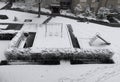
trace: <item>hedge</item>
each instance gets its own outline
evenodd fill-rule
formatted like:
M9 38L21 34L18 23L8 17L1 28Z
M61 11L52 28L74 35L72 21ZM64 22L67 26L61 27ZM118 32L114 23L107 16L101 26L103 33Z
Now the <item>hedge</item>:
M73 60L78 59L95 59L102 60L111 59L114 53L111 51L107 49L101 49L87 50L73 49L75 50L71 49L41 49L40 52L33 52L30 48L26 49L20 49L15 48L7 50L5 54L7 59L7 60L11 61L13 60L17 60L32 61L47 60L52 60L50 59L55 60L70 60L75 59Z

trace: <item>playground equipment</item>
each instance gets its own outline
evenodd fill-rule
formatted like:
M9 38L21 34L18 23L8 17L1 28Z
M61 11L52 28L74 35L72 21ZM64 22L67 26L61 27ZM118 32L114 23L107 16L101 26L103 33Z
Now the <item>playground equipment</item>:
M62 37L63 35L63 24L61 23L53 23L51 24L45 24L45 37L54 36L58 37Z

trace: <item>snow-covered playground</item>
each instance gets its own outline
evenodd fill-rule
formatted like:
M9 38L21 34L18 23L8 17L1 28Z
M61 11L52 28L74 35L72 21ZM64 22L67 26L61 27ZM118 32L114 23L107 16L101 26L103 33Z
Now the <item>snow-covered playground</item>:
M63 25L61 24L55 24L51 25L53 24L48 24L48 27L47 25L43 25L39 28L35 38L35 43L34 41L33 47L40 48L68 48L72 47L71 42L70 36L69 35L67 31L68 31L66 27L65 28L61 26Z
M22 62L24 64L20 65L10 65L0 66L0 82L114 82L119 82L120 78L119 79L120 73L120 45L120 36L119 38L120 32L120 28L118 27L112 27L101 25L100 25L93 23L83 22L79 22L76 20L71 19L58 16L52 18L48 23L49 24L41 24L50 17L42 14L40 18L37 17L37 14L33 14L24 12L9 10L0 10L0 14L7 15L9 19L5 20L0 20L0 31L2 34L11 33L9 34L16 33L16 36L11 40L0 40L0 60L4 60L6 59L4 54L6 50L12 47L14 49L12 45L17 42L21 43L19 44L16 50L19 49L23 49L24 45L27 40L25 36L21 39L18 38L23 35L25 33L29 34L30 32L35 33L35 35L33 43L32 48L27 48L34 51L38 49L38 53L40 48L41 49L53 48L57 49L58 48L73 49L73 46L67 26L69 23L72 27L72 29L74 34L78 41L81 50L104 49L108 49L113 52L115 53L112 57L113 61L114 59L114 64L84 64L80 65L80 64L71 65L69 61L60 62L60 65L23 65L26 63ZM98 34L107 41L111 43L111 45L93 46L87 45L89 44L89 40L91 40L97 34ZM6 30L9 25L9 23L19 24L23 24L23 25L20 30ZM25 22L26 19L33 20L29 22ZM15 22L15 18L16 16L17 20ZM5 24L3 23L7 23L7 25ZM28 36L29 38L29 35L25 35Z

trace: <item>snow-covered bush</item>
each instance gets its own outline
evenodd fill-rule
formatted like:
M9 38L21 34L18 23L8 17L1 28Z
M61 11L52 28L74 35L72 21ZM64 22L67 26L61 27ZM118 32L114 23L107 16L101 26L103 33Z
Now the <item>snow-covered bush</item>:
M92 14L92 12L89 6L88 5L85 9L84 14L82 15L87 16L91 16Z
M81 6L82 5L78 4L77 5L74 9L75 14L78 15L83 11Z
M8 49L5 53L6 58L10 61L13 60L11 61L20 60L24 60L27 61L25 60L29 61L31 59L30 56L31 58L30 53L30 49L29 48L27 49L20 49L20 50L17 48L10 48L12 49Z
M110 13L110 9L103 7L102 7L98 10L97 17L98 18L103 19L107 17L107 15L111 14Z
M27 61L31 60L32 61L37 60L35 61L40 60L52 60L50 59L55 60L59 60L63 59L65 60L80 59L96 59L100 60L111 59L114 53L111 51L107 49L96 49L88 50L72 49L42 49L38 51L40 52L35 53L37 52L31 52L31 51L30 47L29 49L22 49L12 48L14 49L10 49L6 52L6 56L8 60L14 60L12 61L17 60L29 60Z

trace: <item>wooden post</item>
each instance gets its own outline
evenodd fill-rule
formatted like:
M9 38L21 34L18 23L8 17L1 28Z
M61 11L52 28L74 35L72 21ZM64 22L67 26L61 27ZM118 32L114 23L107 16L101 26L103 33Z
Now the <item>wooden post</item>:
M40 19L41 9L41 4L42 0L39 0L38 7L39 5L38 12L38 16Z

